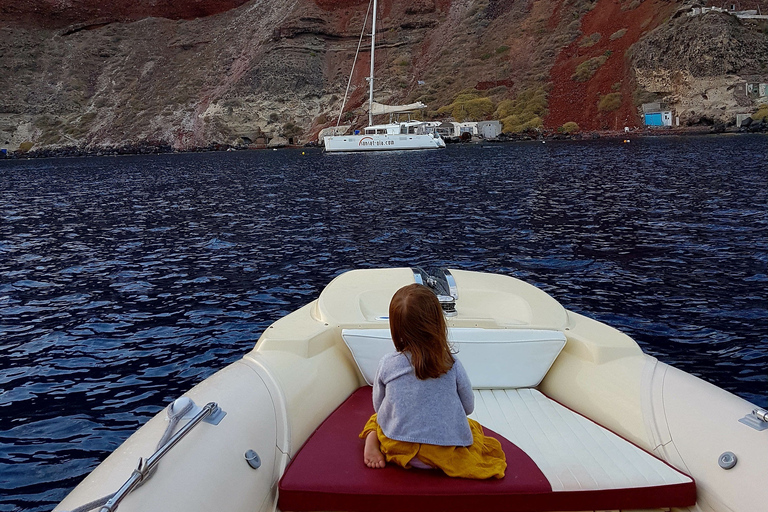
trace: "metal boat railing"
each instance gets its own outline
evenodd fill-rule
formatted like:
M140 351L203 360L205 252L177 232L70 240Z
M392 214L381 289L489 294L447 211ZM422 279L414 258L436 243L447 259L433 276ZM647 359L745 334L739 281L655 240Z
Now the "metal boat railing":
M165 443L156 450L148 459L140 458L138 465L129 478L117 492L100 508L100 512L114 512L122 500L133 490L137 487L149 477L155 467L165 455L177 444L196 426L205 419L210 417L212 423L218 423L225 413L221 410L215 402L211 402L207 404L196 414Z

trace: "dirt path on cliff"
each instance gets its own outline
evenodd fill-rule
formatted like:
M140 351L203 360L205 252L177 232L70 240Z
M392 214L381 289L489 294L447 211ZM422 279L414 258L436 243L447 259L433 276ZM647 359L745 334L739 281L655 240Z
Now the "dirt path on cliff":
M576 122L582 130L620 130L624 127L636 128L643 125L633 101L634 82L630 79L628 49L646 33L657 26L677 9L677 5L661 0L646 0L633 9L622 10L622 5L630 5L619 0L598 0L593 10L583 17L581 25L582 36L563 49L558 55L550 73L552 88L549 95L549 113L544 121L547 128L557 128L570 121ZM580 82L573 79L577 66L590 58L608 57L588 81ZM616 92L621 93L621 103L618 109L610 111L599 111L598 106L601 97ZM553 16L558 15L559 11L555 9Z

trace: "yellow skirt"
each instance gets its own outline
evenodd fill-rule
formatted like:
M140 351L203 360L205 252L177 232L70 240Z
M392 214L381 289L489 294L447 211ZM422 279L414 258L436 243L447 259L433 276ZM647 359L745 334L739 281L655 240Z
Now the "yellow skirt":
M507 464L505 455L498 440L485 436L481 425L472 419L468 419L473 438L473 444L467 447L455 446L442 446L393 440L386 437L377 422L377 415L373 414L366 424L363 431L359 437L364 440L370 432L375 431L381 445L381 451L387 462L391 462L405 468L411 468L410 461L415 457L427 465L443 470L448 476L474 479L503 478Z

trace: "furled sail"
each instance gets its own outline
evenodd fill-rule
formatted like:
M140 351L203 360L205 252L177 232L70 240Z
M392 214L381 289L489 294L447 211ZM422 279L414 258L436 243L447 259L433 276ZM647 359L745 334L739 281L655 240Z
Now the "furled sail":
M377 115L399 113L405 113L426 108L427 107L424 103L420 102L404 105L386 105L376 102L372 102L372 106L371 111L373 115Z

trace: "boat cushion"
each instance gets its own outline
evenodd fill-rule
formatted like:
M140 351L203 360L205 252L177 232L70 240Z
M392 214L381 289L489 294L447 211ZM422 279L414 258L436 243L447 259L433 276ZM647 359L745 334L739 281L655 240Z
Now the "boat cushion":
M503 389L538 386L567 342L565 336L561 331L546 330L514 329L451 328L449 332L449 340L466 370L474 388L491 389ZM372 386L380 358L384 355L395 350L389 329L343 329L342 336L367 383Z
M368 469L363 462L363 442L357 436L372 412L371 387L366 386L359 389L322 423L292 460L279 483L278 509L288 512L333 510L356 512L467 512L481 510L489 512L519 512L524 511L634 509L692 506L695 502L695 485L691 479L669 468L674 475L667 483L645 474L645 469L626 468L627 460L613 454L626 450L621 444L632 445L620 439L610 446L599 446L589 440L593 437L573 430L575 424L590 420L572 419L566 415L581 416L546 399L564 416L562 430L546 421L534 429L542 432L530 436L539 447L534 457L527 454L516 444L494 432L498 427L486 428L486 434L499 439L506 454L508 466L505 478L498 480L471 480L448 477L438 470L406 469L390 464L383 469ZM608 464L602 471L622 473L627 479L618 476L611 487L604 488L590 483L586 475L595 471L591 462L584 467L580 462L581 451L598 453L592 457ZM510 406L504 405L498 410L506 418L501 420L485 390L476 394L478 401L477 418L497 421L500 427L507 429L516 416L506 416ZM553 441L559 436L565 439L571 437L578 457L567 454L560 463L561 453L572 449ZM507 390L509 401L529 402L528 390ZM572 486L565 475L571 473L581 484ZM655 463L646 461L649 466L667 465L646 453ZM610 478L591 478L601 485ZM531 414L536 417L544 407L538 407ZM547 459L542 469L540 461L542 457ZM525 420L525 429L532 426Z
M527 453L546 476L554 491L596 491L611 489L651 488L662 494L666 485L693 489L693 482L691 478L617 435L577 413L550 399L536 389L515 389L511 390L475 390L475 411L469 416L484 425L488 425Z

